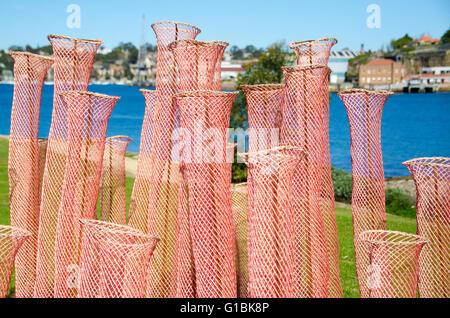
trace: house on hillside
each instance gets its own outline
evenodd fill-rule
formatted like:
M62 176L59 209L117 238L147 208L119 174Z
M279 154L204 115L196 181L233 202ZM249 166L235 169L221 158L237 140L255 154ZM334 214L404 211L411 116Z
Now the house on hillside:
M361 65L359 71L359 86L382 85L397 84L401 83L406 74L406 69L401 62L396 62L391 59L374 59L363 65Z

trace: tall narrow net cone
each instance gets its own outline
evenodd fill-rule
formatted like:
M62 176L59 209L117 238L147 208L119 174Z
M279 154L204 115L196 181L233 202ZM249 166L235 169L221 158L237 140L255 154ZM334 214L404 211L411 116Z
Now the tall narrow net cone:
M19 228L11 226L0 225L0 298L5 298L7 295L10 281L15 259L17 253L24 241L32 235L29 231Z
M143 298L146 296L145 287L152 254L159 239L151 235L137 234L131 231L125 231L119 230L112 234L112 231L100 231L93 234L93 238L97 246L99 257L99 270L100 268L98 298Z
M172 157L177 153L176 142L172 135L179 126L179 114L173 102L173 96L176 92L176 66L173 54L169 49L169 44L175 41L185 39L194 39L200 33L199 29L189 24L166 21L154 23L152 27L156 35L158 48L157 55L156 88L158 92L154 115L154 122L150 161L151 168L149 172L152 177L149 184L148 201L141 205L137 203L130 212L130 225L146 233L156 233L161 240L156 249L153 256L149 273L149 284L147 291L147 297L174 297L176 293L176 214L178 203L178 186L180 178L179 163Z
M361 242L366 245L369 255L369 266L367 270L370 274L368 285L370 298L416 298L416 294L418 270L419 256L423 247L429 241L424 237L396 231L373 230L362 232L359 237Z
M99 40L74 39L55 35L48 36L52 46L54 57L54 94L52 118L48 141L46 162L42 190L38 239L38 246L35 293L35 297L54 297L54 255L57 215L61 199L61 192L66 162L67 146L67 109L59 93L73 90L86 91L88 87L92 67L97 50L103 42Z
M80 266L79 268L80 272L79 289L78 298L94 298L98 297L100 278L100 269L98 249L94 239L94 234L102 232L104 237L114 238L118 235L119 239L123 236L145 236L142 232L128 226L92 219L79 219L82 231L81 248Z
M196 283L196 296L201 298L208 297L237 297L236 285L235 242L233 219L231 207L230 180L230 165L227 161L227 130L229 126L231 106L238 93L226 93L214 91L197 91L188 93L181 93L176 95L176 102L181 112L181 120L183 152L182 162L185 169L189 200L189 225L192 241Z
M286 80L286 100L283 113L283 120L280 135L280 145L289 145L299 147L309 154L300 164L294 175L293 184L293 205L295 224L295 241L294 292L294 297L304 297L309 298L328 297L329 267L327 241L325 235L324 223L321 208L321 185L324 155L323 146L325 128L323 120L327 98L324 94L323 85L326 85L329 72L329 68L322 65L304 67L291 67L283 68Z
M369 296L368 280L369 274L366 270L369 263L369 256L366 246L360 242L359 236L362 232L370 230L384 230L386 225L385 204L385 185L381 143L381 117L383 108L387 98L393 93L386 91L371 91L359 89L352 89L339 92L338 95L343 102L347 111L350 126L352 169L352 200L353 232L356 267L360 296L365 298Z
M125 156L127 147L132 140L130 137L124 136L115 136L106 139L103 160L99 194L101 218L103 221L107 221L118 224L126 224L126 194L125 183L126 179L125 166Z
M58 216L55 249L55 298L72 298L77 296L81 237L81 230L78 218L96 218L96 209L104 151L107 125L110 115L119 97L110 96L86 92L73 91L61 94L68 109L68 144L67 161L62 188L61 201Z
M340 279L339 264L339 250L337 228L334 201L334 192L331 174L330 149L329 144L329 101L325 103L324 124L325 129L324 152L324 160L321 191L321 205L324 222L326 239L327 239L329 261L329 297L338 298L343 297L342 287ZM315 64L327 65L331 49L338 41L333 38L323 38L318 40L295 42L290 43L290 47L295 52L298 66L309 66ZM323 86L324 94L329 94L328 82Z
M419 158L410 160L403 163L409 170L414 180L417 194L417 234L428 238L429 243L425 245L419 259L419 283L418 285L419 297L424 298L450 298L450 158L436 157L430 157L428 158Z
M47 72L53 63L53 58L23 52L10 52L11 56L14 60L14 87L9 144L8 173L9 179L10 217L11 225L28 230L31 234L15 257L16 297L21 298L29 298L33 297L36 269L37 239L38 231L40 181L39 177L40 167L39 144L38 137L40 108L42 89Z
M253 189L251 206L248 217L248 296L254 298L278 298L293 297L294 243L295 232L294 215L292 208L292 179L297 166L304 154L299 148L289 147L279 147L246 154L243 155L253 182Z

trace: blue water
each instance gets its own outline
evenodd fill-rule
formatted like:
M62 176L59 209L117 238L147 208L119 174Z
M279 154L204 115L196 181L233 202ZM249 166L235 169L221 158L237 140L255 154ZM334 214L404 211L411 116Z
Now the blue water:
M382 145L385 173L386 177L401 176L409 175L408 170L400 164L406 160L417 157L428 156L443 156L450 157L450 93L433 93L429 94L396 94L388 98L383 111L382 124ZM89 91L121 96L121 100L117 104L112 114L108 127L108 136L121 135L129 135L134 141L129 145L128 150L134 152L138 152L141 129L145 106L143 98L137 87L131 87L115 85L91 85ZM351 172L349 127L345 108L337 95L333 94L330 103L330 139L331 161L333 165ZM0 85L0 134L9 134L11 105L13 92L13 85ZM53 86L45 84L42 97L40 128L39 133L40 137L47 137L50 126L53 94Z

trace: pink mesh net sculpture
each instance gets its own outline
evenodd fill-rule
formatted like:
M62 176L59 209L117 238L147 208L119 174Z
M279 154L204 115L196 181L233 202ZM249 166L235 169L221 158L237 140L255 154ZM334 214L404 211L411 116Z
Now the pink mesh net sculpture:
M126 192L125 183L126 179L125 166L125 157L127 146L133 140L127 136L114 136L106 139L103 160L99 195L101 220L119 224L127 224L126 207Z
M98 296L100 279L100 261L97 245L94 239L94 234L102 232L104 237L108 237L114 239L118 237L119 242L124 237L140 237L145 236L142 232L128 226L102 221L91 219L80 219L82 234L81 247L79 287L78 298L95 298Z
M227 131L229 124L231 107L237 92L197 91L177 94L176 102L181 112L181 119L183 154L182 160L185 170L188 189L189 215L189 226L191 235L195 268L195 276L196 296L201 298L210 297L236 297L237 293L236 283L235 240L230 191L230 165L227 161Z
M321 205L324 222L326 239L327 239L329 261L329 297L335 298L339 298L343 297L339 268L339 250L337 228L334 203L334 193L333 184L331 176L331 168L329 142L329 101L325 103L324 123L325 131L324 138L324 159L322 179L321 194L322 203ZM321 39L297 42L292 42L289 47L295 51L298 66L307 66L315 64L327 65L331 49L338 41L333 38L321 38ZM323 86L324 94L328 94L328 82Z
M450 158L436 157L430 157L426 158L419 158L410 160L403 163L409 170L415 182L417 194L417 234L425 237L430 241L424 247L419 260L419 281L418 285L419 297L424 298L448 298L450 295Z
M92 67L97 50L103 42L99 40L92 40L76 39L50 34L49 39L53 48L54 60L54 94L52 118L48 141L46 162L42 190L38 239L38 247L36 276L35 297L54 297L54 253L57 222L57 215L61 199L61 192L64 175L68 145L67 144L67 108L59 93L73 90L86 91L88 87Z
M178 186L180 178L180 167L178 162L171 157L179 151L172 135L179 126L179 114L173 101L173 96L176 92L176 66L173 54L169 49L169 44L175 41L185 39L194 39L200 33L199 29L191 25L183 23L163 21L151 25L156 34L158 47L157 56L156 87L158 92L155 105L149 175L152 175L149 183L148 202L134 205L134 210L130 211L130 217L129 224L145 233L155 233L161 240L154 252L150 267L147 291L147 297L174 297L176 293L176 223L179 191Z
M0 298L5 298L7 295L12 272L16 255L21 246L26 239L32 235L29 231L19 228L11 226L0 225Z
M295 250L294 257L295 261L293 277L294 286L293 297L311 298L328 297L329 264L327 243L321 206L321 185L324 155L323 146L325 132L323 118L328 98L324 95L323 85L326 85L330 68L322 65L314 65L305 67L283 67L286 81L286 100L283 111L283 120L280 135L280 145L289 145L299 147L309 155L300 162L293 179L293 205L295 225Z
M411 234L395 231L373 230L360 233L360 241L367 246L369 257L369 266L367 270L370 274L368 282L369 294L369 298L415 298L416 294L419 256L423 247L428 241L426 238Z
M369 262L369 257L366 246L360 242L359 236L362 232L370 230L384 230L386 221L385 208L385 184L381 145L381 118L383 107L387 99L392 93L387 91L371 91L360 89L352 89L339 92L338 95L343 102L347 111L350 126L352 169L352 198L353 232L355 251L356 268L360 294L361 297L367 298L369 294L367 269Z
M8 173L9 179L10 217L11 225L28 230L31 234L17 254L15 259L16 281L16 298L29 298L33 296L35 280L38 224L39 219L40 165L39 144L38 137L40 108L42 89L47 72L53 63L53 58L25 52L10 52L11 56L14 60L14 91L11 115L11 123L9 145Z
M66 170L62 187L61 202L58 215L55 250L55 298L72 298L77 296L78 287L77 282L79 274L78 270L80 255L81 233L79 218L96 218L96 209L105 144L107 124L111 113L119 97L105 95L87 92L74 91L74 92L61 93L63 100L67 105L68 111L68 146Z
M284 298L293 296L294 246L295 231L294 218L294 212L292 208L292 179L298 164L305 154L300 149L292 147L279 147L246 154L244 156L253 185L252 199L248 217L248 296L254 298Z
M38 140L39 154L39 194L38 199L39 197L39 206L40 206L42 190L43 177L45 169L45 163L46 159L47 147L48 139L46 138L39 138ZM37 217L39 221L39 211L38 209L38 213Z
M93 238L97 246L99 257L99 277L98 298L144 298L146 295L146 282L152 254L159 240L154 236L119 230L114 232L114 235L110 235L112 231L99 231L93 234Z

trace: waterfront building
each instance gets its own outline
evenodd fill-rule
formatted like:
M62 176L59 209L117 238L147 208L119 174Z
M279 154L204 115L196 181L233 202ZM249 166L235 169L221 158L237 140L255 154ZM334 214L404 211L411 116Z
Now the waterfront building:
M396 62L390 59L374 59L363 65L361 65L359 71L359 85L362 86L379 85L396 84L400 84L406 74L406 69L401 62Z
M349 59L356 57L359 53L345 49L338 51L331 51L329 58L328 65L332 71L330 75L330 84L336 84L343 83L346 77L346 73L348 69L348 63Z

